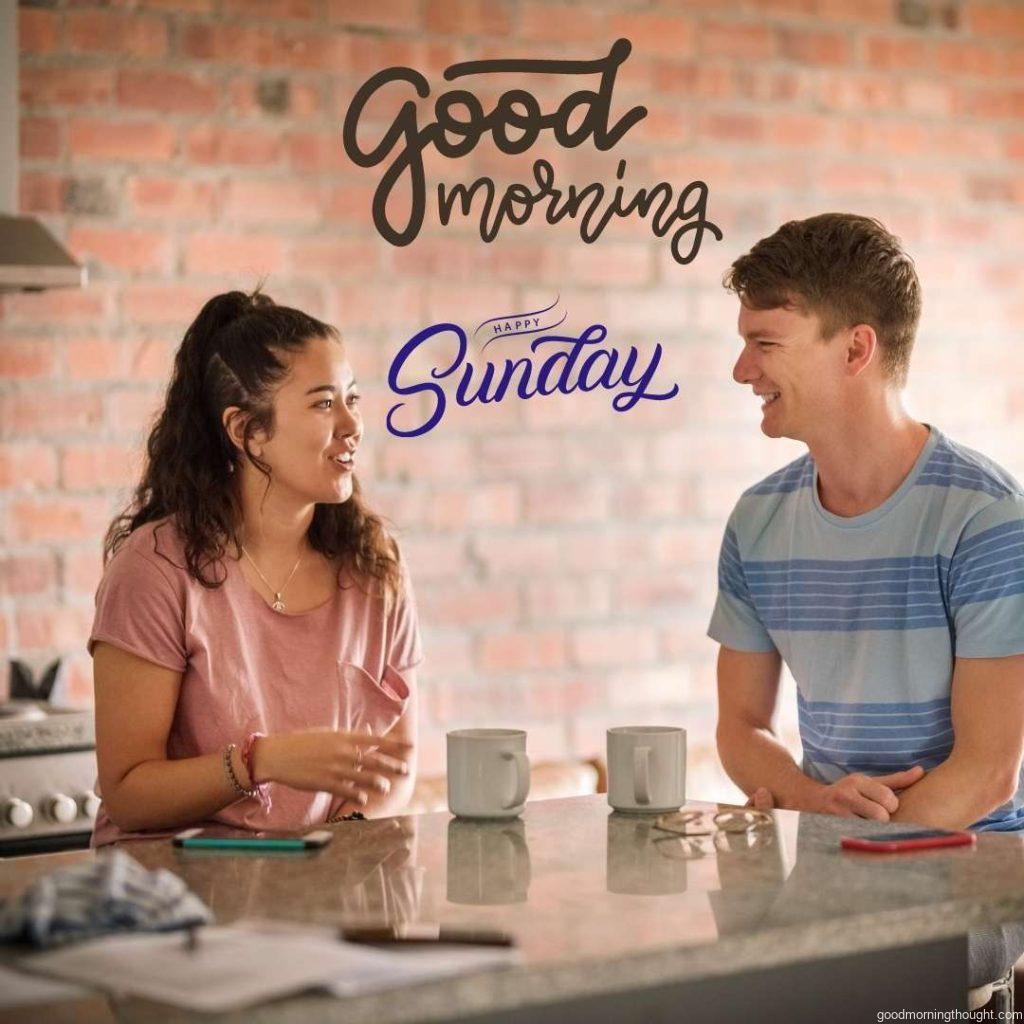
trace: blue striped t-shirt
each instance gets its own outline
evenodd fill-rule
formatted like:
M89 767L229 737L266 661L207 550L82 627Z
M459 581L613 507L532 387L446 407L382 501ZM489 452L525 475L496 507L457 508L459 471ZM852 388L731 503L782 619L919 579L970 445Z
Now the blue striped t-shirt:
M830 783L849 773L884 774L919 764L930 770L949 757L954 741L949 707L955 657L1001 657L1024 653L1024 491L1013 477L983 455L955 443L933 427L922 451L900 488L875 510L848 519L828 512L819 500L815 462L808 453L744 492L728 521L719 559L719 591L708 634L720 644L739 651L779 651L796 682L804 771L813 778ZM980 830L1024 830L1024 769L1014 797L971 827Z

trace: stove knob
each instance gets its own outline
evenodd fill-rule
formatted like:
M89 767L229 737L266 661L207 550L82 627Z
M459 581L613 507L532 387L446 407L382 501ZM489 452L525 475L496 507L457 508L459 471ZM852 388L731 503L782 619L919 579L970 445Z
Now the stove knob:
M63 824L67 824L75 820L78 815L78 805L72 798L64 794L59 793L51 796L44 803L44 811L51 820Z
M29 803L17 798L9 798L3 805L3 822L18 828L26 828L32 823L34 816L33 808Z
M79 798L79 805L84 816L90 819L96 818L101 801L95 792L90 789L84 792Z

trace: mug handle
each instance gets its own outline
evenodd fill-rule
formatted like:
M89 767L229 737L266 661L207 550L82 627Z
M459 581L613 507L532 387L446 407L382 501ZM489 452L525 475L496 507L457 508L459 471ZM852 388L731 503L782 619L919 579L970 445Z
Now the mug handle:
M528 756L524 753L519 751L509 751L502 754L506 760L514 761L516 773L516 791L511 801L503 805L504 809L510 809L525 803L530 787L530 764Z
M650 803L649 759L650 753L650 747L635 747L634 752L634 798L638 804L645 805Z

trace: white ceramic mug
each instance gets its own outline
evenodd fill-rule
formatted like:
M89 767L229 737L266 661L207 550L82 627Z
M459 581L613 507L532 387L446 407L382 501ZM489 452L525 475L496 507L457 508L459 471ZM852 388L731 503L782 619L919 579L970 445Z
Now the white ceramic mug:
M459 817L488 819L515 818L522 813L530 786L530 763L526 753L526 732L522 730L495 728L473 728L450 731L447 735L447 782L448 802L451 812Z
M627 813L656 814L679 809L685 802L686 735L683 728L668 726L628 726L610 728L607 732L608 801L615 810Z

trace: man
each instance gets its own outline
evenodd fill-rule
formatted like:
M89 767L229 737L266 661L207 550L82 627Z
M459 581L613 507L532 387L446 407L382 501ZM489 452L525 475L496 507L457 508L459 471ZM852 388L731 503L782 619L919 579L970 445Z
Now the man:
M741 299L738 328L744 344L732 375L762 400L762 432L805 442L807 454L743 493L726 526L719 564L719 593L708 634L720 643L718 749L727 773L755 804L949 828L1024 831L1024 492L1008 472L910 416L900 400L921 308L920 285L911 260L878 220L846 214L826 214L786 224L733 263L724 284ZM803 764L798 764L772 732L783 658L796 681Z

